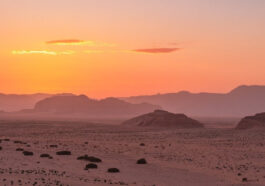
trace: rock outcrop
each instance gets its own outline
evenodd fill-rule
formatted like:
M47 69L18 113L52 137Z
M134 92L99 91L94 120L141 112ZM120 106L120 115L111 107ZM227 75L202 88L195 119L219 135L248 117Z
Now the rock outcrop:
M260 113L255 115L256 116L248 116L242 119L238 124L236 128L237 129L243 129L260 128L265 128L265 111L264 113Z
M123 122L123 125L132 126L136 126L155 127L161 127L186 128L203 128L203 124L197 121L190 118L183 114L176 114L161 110L155 110L154 112L142 115L129 120Z

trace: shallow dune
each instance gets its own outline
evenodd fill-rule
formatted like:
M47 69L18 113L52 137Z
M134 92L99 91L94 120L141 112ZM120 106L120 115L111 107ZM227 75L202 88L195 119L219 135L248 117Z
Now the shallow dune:
M204 186L223 185L265 185L265 130L204 129L165 129L99 125L84 123L40 122L22 122L0 123L0 137L1 141L0 160L0 185L7 185L100 185L132 185L183 186L200 185ZM85 170L86 164L96 164L97 168ZM137 164L137 160L142 158L146 160L148 164ZM85 155L100 159L101 163L92 158L77 158ZM120 171L116 173L108 172L108 168L116 168ZM66 155L58 155L60 151L67 151ZM34 153L29 155L24 151Z

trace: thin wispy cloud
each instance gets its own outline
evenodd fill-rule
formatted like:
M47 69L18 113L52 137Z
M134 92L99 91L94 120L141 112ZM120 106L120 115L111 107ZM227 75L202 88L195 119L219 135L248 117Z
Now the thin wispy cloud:
M11 54L17 55L21 55L34 54L49 55L54 55L52 56L61 55L70 55L76 53L73 51L62 51L58 52L54 51L40 50L15 50L11 52L13 53Z
M149 48L145 49L139 49L131 50L131 52L143 53L154 54L159 54L168 53L172 53L177 51L181 49L179 48Z
M45 43L51 45L68 46L81 46L98 47L112 47L116 45L114 44L106 43L102 42L90 41L74 39L67 39L65 40L54 40L48 41Z

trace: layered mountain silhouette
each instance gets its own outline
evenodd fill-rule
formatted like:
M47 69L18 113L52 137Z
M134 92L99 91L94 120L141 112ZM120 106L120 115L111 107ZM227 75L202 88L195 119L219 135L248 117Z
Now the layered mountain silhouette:
M237 129L243 129L260 128L265 128L265 113L261 113L257 114L253 116L248 116L242 119L238 124L236 128Z
M106 107L112 107L108 105L115 104L127 105L130 103L136 105L143 103L148 103L152 105L159 105L165 110L175 113L184 113L191 116L208 117L208 116L219 117L243 117L247 115L253 115L256 113L260 113L265 111L265 86L240 86L230 92L225 94L215 93L192 93L185 91L174 93L162 94L146 96L140 96L121 98L117 99L111 98L99 101L90 99L84 99L78 102L86 102L81 104L79 109L77 104L74 109L70 107L66 109L80 110L87 108L84 104L90 103L90 105L106 104ZM24 95L4 94L0 94L0 110L7 112L12 112L21 110L34 108L35 104L44 99L56 96L75 96L70 94L40 94ZM57 112L64 112L65 112L66 108L60 108L63 110L61 111L57 107ZM26 110L23 112L32 112L32 110ZM41 102L37 105L36 109L38 109ZM158 106L155 106L155 109L159 109ZM96 110L100 110L98 105ZM145 113L140 110L140 113ZM105 111L102 108L101 111ZM121 102L122 100L126 102ZM143 106L149 104L144 104ZM49 113L52 109L51 107ZM112 106L115 108L115 105Z
M67 96L55 96L47 98L36 103L36 104L33 110L31 110L31 113L39 113L62 114L84 114L87 116L131 116L145 113L153 111L160 108L160 106L153 105L145 103L137 104L133 104L114 98L109 98L101 100L97 100L91 99L84 95L77 96L73 95Z
M49 94L37 94L25 95L7 94L0 94L0 110L3 110L9 112L17 111L23 109L29 109L33 107L36 102L50 96Z
M183 114L176 114L161 110L155 110L154 112L142 115L123 122L123 125L131 126L148 127L157 127L176 128L203 128L203 124L195 120L190 118Z
M8 112L12 112L17 111L24 109L32 109L37 102L48 97L54 96L54 94L44 94L40 93L34 94L21 94L23 95L15 94L1 94L0 92L0 110ZM64 94L56 94L59 95L73 95L71 94L66 93Z
M152 104L159 105L165 110L176 113L184 113L193 116L210 116L221 117L232 116L241 117L258 113L265 111L265 86L241 86L236 88L230 92L226 94L214 93L192 93L185 91L180 92L176 93L162 94L146 96L140 96L121 98L123 100L127 101L131 103L139 103L144 102Z

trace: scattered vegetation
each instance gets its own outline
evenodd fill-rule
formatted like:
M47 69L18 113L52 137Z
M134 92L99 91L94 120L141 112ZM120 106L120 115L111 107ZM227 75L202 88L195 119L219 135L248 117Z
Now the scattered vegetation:
M109 168L108 171L110 173L119 173L121 171L117 168Z
M59 151L55 153L58 155L71 155L71 152L69 151Z
M147 161L143 158L138 160L137 159L137 164L147 164Z
M92 162L97 163L102 162L102 160L96 157L85 155L83 156L81 156L76 159L79 160L83 160Z

